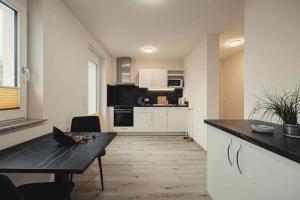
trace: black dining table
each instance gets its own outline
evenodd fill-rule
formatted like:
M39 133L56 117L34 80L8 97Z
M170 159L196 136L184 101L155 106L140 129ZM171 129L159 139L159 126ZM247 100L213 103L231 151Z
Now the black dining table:
M53 138L51 133L45 135L25 142L0 151L0 173L44 173L55 174L55 182L61 182L70 181L70 174L82 174L90 165L105 149L117 134L116 133L90 132L88 133L71 133L74 134L87 135L93 137L91 140L68 147L59 145Z

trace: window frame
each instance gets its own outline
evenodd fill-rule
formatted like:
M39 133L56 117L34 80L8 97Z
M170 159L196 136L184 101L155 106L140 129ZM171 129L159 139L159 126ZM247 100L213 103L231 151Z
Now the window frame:
M15 60L15 71L17 71L16 75L19 77L14 81L18 80L19 85L17 84L20 88L20 108L10 109L4 110L6 109L0 110L0 121L15 119L22 118L27 118L27 80L22 72L22 68L27 66L27 7L26 3L15 0L10 0L6 1L0 1L1 3L15 11L15 55L16 53Z

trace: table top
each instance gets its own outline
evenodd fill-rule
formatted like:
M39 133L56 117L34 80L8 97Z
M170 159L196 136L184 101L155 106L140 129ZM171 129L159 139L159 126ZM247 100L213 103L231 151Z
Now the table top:
M53 138L51 133L34 139L0 151L0 172L5 173L83 173L98 156L114 138L118 134L114 133L80 133L85 135L96 136L94 139L84 143L74 145L70 147L65 147L58 144Z

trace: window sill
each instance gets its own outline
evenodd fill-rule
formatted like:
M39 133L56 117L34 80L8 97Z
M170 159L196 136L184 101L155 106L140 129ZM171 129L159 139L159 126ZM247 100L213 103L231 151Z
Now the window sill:
M9 120L1 121L0 124L0 133L2 132L9 131L20 128L27 127L38 124L42 123L46 121L46 119L32 119L18 118L20 119Z

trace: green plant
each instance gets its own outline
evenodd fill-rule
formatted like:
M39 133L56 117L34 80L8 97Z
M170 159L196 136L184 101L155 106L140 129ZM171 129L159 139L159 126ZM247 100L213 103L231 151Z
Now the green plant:
M267 88L264 88L264 96L260 97L258 97L258 101L257 101L253 110L250 115L250 117L252 117L256 114L262 112L261 119L265 118L266 119L270 119L272 120L274 116L275 116L279 117L279 121L280 121L285 124L291 124L295 125L298 124L298 116L300 113L300 85L298 86L297 86L295 90L291 92L284 89L282 89L282 94L280 95L276 93L276 91L272 94L265 89Z

